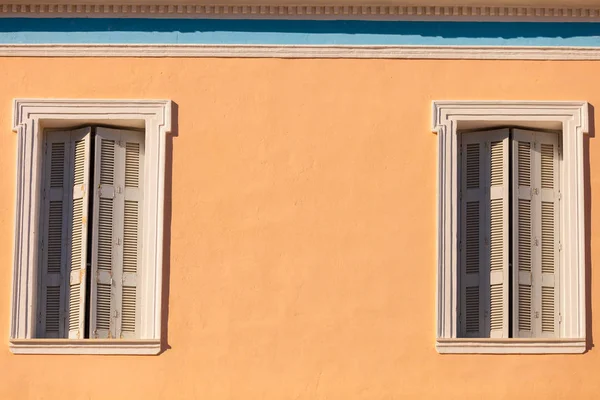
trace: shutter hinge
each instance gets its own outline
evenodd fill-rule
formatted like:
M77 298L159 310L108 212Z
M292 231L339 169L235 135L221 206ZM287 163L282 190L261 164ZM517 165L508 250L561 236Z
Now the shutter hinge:
M560 313L559 312L558 319L559 324L562 323L562 314Z
M46 189L44 189L43 192L43 200L47 199L46 198Z
M558 250L561 251L562 251L562 244L560 241L558 245Z
M557 194L558 200L560 200L562 199L562 195L561 191L558 191L558 196Z

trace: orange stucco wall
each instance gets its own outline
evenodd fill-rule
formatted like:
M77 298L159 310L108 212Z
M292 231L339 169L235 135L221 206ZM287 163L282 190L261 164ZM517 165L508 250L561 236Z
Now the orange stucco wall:
M430 131L432 99L492 99L585 100L600 105L600 82L595 79L600 63L584 62L218 59L98 59L0 58L0 187L5 192L0 202L0 399L106 398L110 390L116 398L299 399L484 398L596 398L600 393L600 354L595 347L583 355L529 356L438 355L435 347L436 195L437 136ZM12 98L17 97L115 98L167 98L177 103L175 135L169 143L170 160L167 169L166 281L168 306L166 339L169 348L159 356L14 356L8 350L14 209L16 134L11 131ZM585 142L589 147L588 202L592 267L600 256L600 222L595 205L600 196L600 142L593 137ZM600 274L591 273L590 341L600 336L593 311L600 309Z

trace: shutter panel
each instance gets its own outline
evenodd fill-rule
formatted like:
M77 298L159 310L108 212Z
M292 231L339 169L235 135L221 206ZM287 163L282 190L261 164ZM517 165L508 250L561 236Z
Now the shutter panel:
M489 195L490 225L488 233L490 273L489 278L490 291L489 320L489 336L495 338L508 338L508 310L509 268L508 229L509 207L509 129L486 133L490 154L487 168L490 172L490 180Z
M43 224L40 316L38 332L39 336L46 338L83 338L86 278L86 258L89 163L90 128L85 128L73 131L50 132L46 135L45 176L43 206Z
M42 259L40 275L41 288L39 305L38 336L44 338L60 338L65 337L64 314L65 308L65 294L66 290L65 279L68 267L66 245L68 238L67 224L65 219L69 211L69 186L68 165L70 145L70 136L68 132L53 132L46 135L45 154L45 165L43 207L43 236L41 245L42 251Z
M115 239L113 235L114 223L115 173L115 157L117 136L106 133L102 136L97 131L95 141L94 191L93 206L92 261L92 275L90 317L90 327L91 337L98 338L104 338L115 337L115 333L112 329L111 319L115 311L112 291L113 281L113 270L116 250Z
M93 248L92 267L94 272L92 282L91 330L94 338L134 338L139 337L140 294L138 288L140 257L141 205L142 199L143 133L98 127L96 135L96 181L100 183L96 186L94 214L96 223L93 232Z
M519 130L514 130L514 141L513 148L515 152L513 173L515 181L514 197L515 207L513 223L515 227L514 250L513 258L516 266L514 305L516 318L515 329L515 337L558 337L558 235L559 230L558 221L559 201L558 166L559 138L557 134Z
M144 152L143 143L143 135L137 132L124 132L121 139L125 152L124 194L123 239L123 262L122 281L121 328L120 337L127 338L140 338L140 332L140 287L139 282L140 275L139 270L141 258L141 233L142 177L143 156Z
M559 148L559 138L558 134L539 132L536 137L540 148L539 154L540 160L540 187L541 219L539 224L540 236L540 251L541 277L540 283L541 317L541 337L559 337L559 321L558 292L559 276L558 272L559 258L559 204L560 198L558 172Z
M508 314L507 310L508 288L508 150L508 130L485 132L468 133L462 135L462 165L461 210L463 223L461 229L461 328L464 337L508 337Z
M88 217L88 206L90 155L91 130L89 127L73 131L71 137L73 182L72 187L72 203L70 253L69 308L69 338L80 339L84 338L87 261Z
M532 271L533 260L532 245L534 240L533 235L532 212L536 207L532 205L533 179L532 175L533 161L533 145L534 141L533 133L516 129L513 133L513 238L513 261L514 271L513 278L514 282L513 299L513 305L515 320L514 329L514 337L532 337L533 308Z
M463 224L461 228L461 330L464 337L484 337L483 322L483 308L480 300L485 296L480 291L480 277L483 261L483 246L482 235L484 218L483 211L485 182L482 171L484 144L479 135L473 134L462 134L462 156L461 211Z

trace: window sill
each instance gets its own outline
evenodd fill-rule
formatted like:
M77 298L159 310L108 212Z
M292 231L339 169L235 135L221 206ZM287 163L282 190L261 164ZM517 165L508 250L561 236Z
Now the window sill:
M161 345L160 340L155 339L149 340L105 340L87 339L83 340L63 339L12 339L10 342L10 349L13 354L77 354L82 355L86 354L109 355L155 355L159 353L161 349Z
M464 338L442 339L438 338L436 342L436 348L439 354L580 354L585 352L586 348L586 342L585 338L577 339L474 339Z

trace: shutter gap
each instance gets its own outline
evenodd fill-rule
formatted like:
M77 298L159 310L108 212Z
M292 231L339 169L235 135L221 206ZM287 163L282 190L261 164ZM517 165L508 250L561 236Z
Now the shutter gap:
M86 304L84 316L84 338L91 338L90 325L91 313L89 312L91 301L92 263L92 238L94 222L93 216L94 190L96 183L94 179L95 173L95 143L96 127L92 125L90 136L90 148L89 152L90 156L89 178L88 213L87 238L87 251L86 264L88 273L86 275Z

